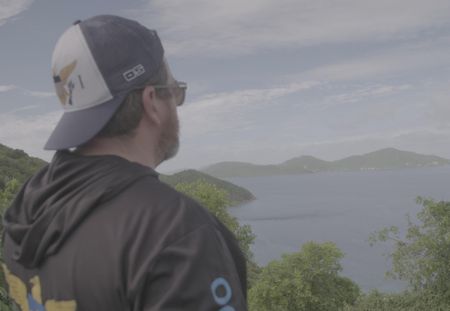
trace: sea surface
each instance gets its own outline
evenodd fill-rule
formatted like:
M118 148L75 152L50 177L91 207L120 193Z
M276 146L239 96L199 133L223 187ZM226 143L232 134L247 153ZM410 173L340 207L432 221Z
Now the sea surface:
M332 241L346 254L341 262L343 267L343 275L350 277L365 291L376 289L387 292L395 292L406 288L406 283L396 280L386 279L383 274L392 267L390 261L385 255L393 249L389 243L379 243L371 247L367 240L371 233L384 227L394 225L404 231L407 226L407 214L411 215L413 220L422 207L414 202L417 196L429 197L438 200L450 200L450 167L441 167L377 171L333 172L286 176L231 178L227 180L248 189L258 198L254 201L231 209L231 213L243 224L249 224L257 237L253 249L256 261L263 266L272 260L280 258L281 254L300 250L301 245L308 241Z

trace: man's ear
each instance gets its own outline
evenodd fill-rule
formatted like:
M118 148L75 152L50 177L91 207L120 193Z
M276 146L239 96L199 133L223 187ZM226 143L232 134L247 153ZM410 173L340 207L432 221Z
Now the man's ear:
M156 92L153 86L148 86L143 89L141 96L143 111L144 115L148 117L152 122L153 123L159 125L161 122L159 107L156 101Z

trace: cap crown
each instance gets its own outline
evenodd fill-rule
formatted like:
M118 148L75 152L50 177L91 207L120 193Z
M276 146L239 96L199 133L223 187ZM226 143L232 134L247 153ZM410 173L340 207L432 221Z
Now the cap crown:
M118 109L129 92L148 83L160 70L164 63L164 53L162 45L156 32L145 27L135 21L112 15L99 15L83 21L77 22L62 34L55 47L52 58L52 71L56 92L65 111L49 138L44 148L48 150L56 150L65 149L82 145L94 137L107 123Z
M68 29L60 38L57 43L52 58L52 70L56 91L65 111L72 111L90 108L108 101L118 95L126 93L139 86L143 85L155 75L163 63L163 56L164 52L160 40L155 31L148 29L137 22L116 16L106 15L100 15L75 24Z

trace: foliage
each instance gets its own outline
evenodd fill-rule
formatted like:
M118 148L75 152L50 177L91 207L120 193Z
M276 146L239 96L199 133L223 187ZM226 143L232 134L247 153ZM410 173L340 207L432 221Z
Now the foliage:
M20 184L17 179L11 179L5 186L3 190L0 190L0 215L1 219L3 219L3 215L5 211L9 206L14 198L19 189L20 185ZM0 262L4 261L3 260L2 253L2 249L1 240L0 243ZM0 221L0 234L3 235L3 223L4 222Z
M19 189L20 185L19 181L16 179L12 179L6 183L3 190L0 190L0 215L3 220L3 215L5 211L9 206L16 194ZM5 278L3 273L3 269L0 269L0 310L10 310L9 305L9 299L6 293L5 286ZM3 249L2 240L0 240L0 264L3 264L3 256L2 251ZM0 223L0 233L3 237L3 226L1 221Z
M383 294L375 292L360 298L354 311L365 310L450 310L450 202L437 202L431 199L425 199L418 196L417 203L423 206L422 210L417 214L418 224L414 223L408 216L408 227L404 238L401 237L398 228L394 226L385 228L371 235L370 239L371 243L390 241L394 243L394 250L391 256L393 267L388 276L398 279L406 280L409 284L410 290L397 294Z
M420 293L407 291L400 293L381 293L375 290L369 293L370 294L361 295L354 306L347 306L344 311L422 311L426 310L435 311L448 311L450 306L439 298L439 296L431 292L425 291Z
M343 254L331 241L321 244L310 242L303 245L301 251L290 254L284 254L281 260L273 261L263 268L259 278L255 285L250 289L249 296L250 309L261 311L300 311L304 310L312 311L343 310L345 305L354 303L359 295L359 287L349 279L338 275L342 268L340 264Z
M253 260L253 255L250 248L256 236L252 233L250 225L240 225L235 217L229 214L227 207L229 204L227 197L227 193L223 190L212 184L210 184L202 180L191 183L179 183L175 188L179 191L193 198L205 207L223 223L235 236L239 243L241 249L246 256L248 268L248 281L250 288L257 278L259 268Z
M377 232L370 237L372 242L389 240L394 242L395 246L395 250L390 256L392 260L393 267L389 274L392 277L408 281L412 291L425 291L434 293L439 296L444 300L450 302L450 202L436 202L430 199L424 199L418 196L417 203L423 205L423 209L416 215L420 223L416 225L408 216L408 228L404 240L399 235L398 228L394 227L386 228Z
M174 187L181 183L194 183L200 180L213 185L225 191L227 195L228 205L233 206L241 204L255 199L254 195L251 192L244 188L223 180L214 177L204 173L192 169L190 170L185 170L172 175L160 175L160 179L164 182Z
M1 144L0 145L0 191L4 188L9 180L13 179L17 179L19 183L23 183L26 179L47 163L39 158L29 157L24 151L17 149L12 149Z
M11 179L11 180L7 182L3 189L3 190L0 191L0 212L2 217L4 212L7 209L14 198L16 194L19 189L20 184L18 180L16 179ZM0 232L3 231L2 221L1 223L0 221Z

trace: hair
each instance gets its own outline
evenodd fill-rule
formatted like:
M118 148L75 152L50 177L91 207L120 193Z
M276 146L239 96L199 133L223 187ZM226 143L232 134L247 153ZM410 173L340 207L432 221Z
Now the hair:
M143 87L130 92L121 104L109 121L95 137L112 137L126 135L131 136L138 125L143 115L142 97ZM168 73L165 62L163 62L156 74L151 79L147 81L145 85L158 84L163 84L167 83ZM167 89L155 89L156 95L160 98L166 98L171 95L167 93Z

